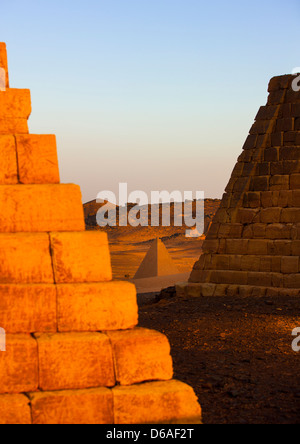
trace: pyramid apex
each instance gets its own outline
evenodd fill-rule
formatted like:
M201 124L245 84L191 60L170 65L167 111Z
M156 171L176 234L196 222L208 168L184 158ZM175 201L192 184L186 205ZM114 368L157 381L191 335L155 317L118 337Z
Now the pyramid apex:
M7 53L6 45L4 42L0 42L0 68L4 69L5 73L5 87L8 88L9 88L9 77L8 72ZM1 80L1 75L0 78Z

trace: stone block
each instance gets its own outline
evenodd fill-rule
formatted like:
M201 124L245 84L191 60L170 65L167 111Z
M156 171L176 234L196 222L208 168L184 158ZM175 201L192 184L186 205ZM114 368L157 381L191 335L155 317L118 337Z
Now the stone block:
M300 208L284 208L282 209L281 218L281 222L284 223L300 223Z
M31 425L31 412L28 398L24 395L0 395L0 409L1 413L0 418L0 425Z
M41 390L45 391L102 387L111 387L115 385L114 369L111 345L107 335L99 333L59 333L57 334L47 334L37 335L38 346L39 350L39 386Z
M294 127L295 119L291 117L287 117L287 118L278 119L276 125L276 131L279 132L283 132L294 131Z
M263 209L261 211L260 217L263 224L275 223L279 223L281 220L281 216L282 208L278 208L274 207L273 208L269 208Z
M22 233L0 233L0 283L18 283L22 284L45 283L53 283L54 281L50 249L49 235L45 233L32 233L28 234Z
M117 387L113 389L114 401L114 410L115 424L195 424L201 422L201 410L194 392L192 388L180 382L172 380L165 382L154 382L128 387Z
M53 264L55 279L56 283L78 283L93 282L110 281L112 278L112 273L109 248L108 244L107 233L96 231L88 231L86 232L60 233L51 233L50 235Z
M8 334L6 337L6 352L0 352L0 394L11 394L24 393L30 391L36 391L38 387L38 353L36 341L29 335L14 335Z
M278 175L276 176L272 176L270 179L270 183L269 187L270 191L279 190L289 190L290 186L290 176L288 175Z
M44 392L30 394L33 424L42 425L86 425L113 424L114 420L113 409L113 398L112 391L106 388L99 388L95 389L59 391L53 392Z
M283 256L281 259L281 272L285 274L289 274L298 273L299 271L299 257L297 256Z
M271 224L266 227L266 238L269 239L290 239L291 237L291 228L285 224Z
M171 380L173 376L173 369L172 360L170 354L170 346L166 337L161 333L151 330L141 328L137 328L132 330L108 332L113 351L116 379L120 385L130 385L148 381L163 380Z
M33 232L66 231L81 231L85 230L83 210L80 188L74 185L53 185L0 185L0 231L5 232Z
M138 324L138 310L136 296L136 290L134 285L126 282L113 281L93 284L71 284L57 285L58 323L58 330L62 332L81 332L111 330L121 330L133 328Z
M292 174L290 177L290 188L293 190L300 190L300 174ZM299 149L299 157L300 155L300 147Z
M14 137L9 135L5 136L1 135L0 138L0 185L7 184L17 184L18 182L17 160L16 156L16 152L15 141Z
M16 142L18 161L19 181L23 184L56 184L60 182L56 145L56 138L52 135L16 135Z
M11 88L0 94L0 119L28 119L31 113L31 104L30 91L27 89L15 89Z
M28 123L27 119L23 119L5 118L6 119L0 118L0 135L4 135L11 134L9 135L20 134L28 134Z
M0 323L7 333L23 333L46 332L55 332L57 328L56 317L56 289L54 285L0 285L0 315L1 319Z

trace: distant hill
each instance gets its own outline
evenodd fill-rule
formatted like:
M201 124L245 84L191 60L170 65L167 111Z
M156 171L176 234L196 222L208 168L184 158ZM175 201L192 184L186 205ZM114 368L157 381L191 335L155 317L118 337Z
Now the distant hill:
M109 237L110 242L124 242L139 243L148 242L154 238L159 237L166 240L172 238L181 237L185 236L185 232L188 227L184 225L181 227L174 226L174 204L171 204L171 227L151 227L151 205L148 206L148 226L131 227L130 225L126 227L109 227L101 228L97 225L96 216L98 211L104 204L98 203L94 200L84 204L84 209L85 221L87 230L103 230L107 232ZM205 199L205 217L204 224L206 233L219 206L221 201L218 199ZM159 205L155 205L157 211L162 214L164 203ZM193 218L196 214L196 201L193 201ZM128 204L128 214L135 204ZM117 223L119 220L119 207L116 207L117 215Z

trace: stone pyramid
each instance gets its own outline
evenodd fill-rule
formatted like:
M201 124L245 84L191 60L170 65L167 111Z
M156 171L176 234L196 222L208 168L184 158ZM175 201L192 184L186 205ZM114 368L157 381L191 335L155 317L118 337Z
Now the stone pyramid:
M179 273L179 272L168 251L162 241L158 238L153 241L153 242L149 250L141 264L134 278L135 279L147 278L161 276L174 275Z
M300 253L300 92L295 91L296 77L291 75L272 78L269 85L269 95L267 105L260 108L227 187L220 208L215 217L203 246L203 254L195 265L190 278L190 284L178 286L178 292L193 296L211 296L234 295L247 296L300 295L299 257Z
M0 352L0 423L44 424L103 423L113 424L134 423L180 423L200 421L201 410L193 390L188 386L172 379L173 373L169 343L165 336L157 332L136 327L138 316L135 287L130 283L113 282L107 236L100 232L85 232L80 187L70 184L60 185L55 137L50 135L28 135L27 120L31 112L30 90L9 89L0 93L0 326L6 331L6 352ZM6 47L0 44L0 64L7 72Z

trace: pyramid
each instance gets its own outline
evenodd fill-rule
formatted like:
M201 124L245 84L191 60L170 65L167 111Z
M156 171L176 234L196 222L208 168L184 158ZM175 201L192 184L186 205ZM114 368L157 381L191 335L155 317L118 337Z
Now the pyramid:
M69 184L60 184L55 139L53 135L29 135L27 121L31 111L30 90L9 89L0 93L0 326L6 331L6 352L0 352L0 424L82 424L171 423L200 422L201 410L194 392L189 386L174 380L169 343L165 336L152 330L137 328L138 316L135 288L131 283L113 282L107 236L101 232L86 232L79 186ZM5 44L0 44L0 67L7 69Z
M269 86L269 95L267 105L260 108L224 194L220 208L215 217L203 246L203 253L191 273L189 285L180 285L177 292L192 296L255 296L300 295L300 264L299 260L300 250L300 94L293 86L297 79L292 74L271 79Z
M135 279L148 278L153 277L173 275L180 273L176 266L162 241L158 238L153 241L153 242L149 250L141 264L134 278Z

